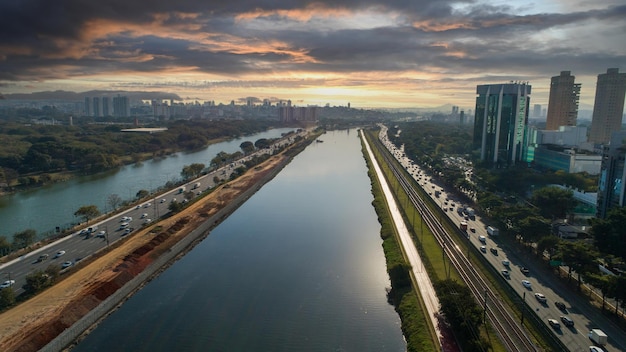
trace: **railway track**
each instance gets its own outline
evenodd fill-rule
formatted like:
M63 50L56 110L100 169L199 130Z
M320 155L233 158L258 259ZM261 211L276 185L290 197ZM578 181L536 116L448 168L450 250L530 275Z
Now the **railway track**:
M509 311L500 298L491 288L489 284L473 266L468 258L456 244L450 234L445 230L437 216L428 206L414 186L414 181L408 178L406 172L390 154L378 140L375 145L389 166L413 205L417 209L451 262L473 294L477 302L481 302L485 308L487 318L495 330L508 351L539 351L526 332L523 327Z

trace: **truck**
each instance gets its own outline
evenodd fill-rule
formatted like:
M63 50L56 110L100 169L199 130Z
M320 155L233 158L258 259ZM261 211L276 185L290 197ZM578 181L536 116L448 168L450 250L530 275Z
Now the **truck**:
M487 229L487 233L491 236L498 236L499 234L499 229L496 228L492 226L488 226Z
M468 217L473 220L475 217L475 212L473 208L469 207L467 207L466 209L465 207L465 212Z
M468 223L465 221L461 221L459 226L462 231L467 232L468 227Z
M599 345L605 345L607 342L608 337L602 330L598 329L593 329L591 330L590 330L588 335L590 340L594 342Z
M194 184L192 188L192 189L196 189L200 187L201 183L199 182L198 182Z
M186 189L185 186L183 186L178 189L178 193L181 194L186 191L184 190Z

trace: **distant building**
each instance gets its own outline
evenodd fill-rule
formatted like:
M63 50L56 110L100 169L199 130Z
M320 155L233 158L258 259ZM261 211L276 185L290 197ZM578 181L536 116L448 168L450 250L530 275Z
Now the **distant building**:
M541 111L542 113L542 106L539 104L535 104L533 110L533 117L537 118L542 116Z
M130 106L129 101L127 96L122 96L118 95L112 99L113 103L113 116L118 117L129 117L130 115Z
M625 206L625 195L626 169L625 165L626 159L626 131L620 131L612 134L611 140L609 144L604 146L602 162L598 188L597 207L597 217L604 218L612 208L621 207Z
M102 116L110 116L110 101L109 97L102 97Z
M305 107L282 106L278 108L279 121L284 122L292 122L296 121L315 122L318 120L317 114L319 109L315 106Z
M549 100L546 123L546 130L557 130L561 126L576 126L581 85L575 82L575 76L570 75L570 71L561 71L560 75L551 78Z
M89 97L85 97L84 106L84 115L87 116L91 116L91 108L90 99Z
M622 120L624 109L624 102L626 95L626 73L619 73L619 68L609 68L606 74L602 74L598 75L595 99L589 141L593 143L601 144L605 144L609 142L612 133L621 129Z
M473 143L474 149L480 151L480 159L496 166L512 165L523 160L525 152L525 134L528 121L531 87L526 83L481 85L477 86L477 92L474 123L474 138Z
M101 106L99 97L94 97L92 106L93 114L94 117L102 117L100 108Z

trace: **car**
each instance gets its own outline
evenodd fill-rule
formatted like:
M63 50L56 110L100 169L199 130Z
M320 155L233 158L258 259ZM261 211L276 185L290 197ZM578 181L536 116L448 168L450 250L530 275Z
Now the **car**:
M58 251L55 255L53 259L56 258L58 258L62 256L66 253L65 251L61 250L62 251Z
M142 218L142 219L147 217L149 215L147 213L143 213L140 218Z
M589 351L592 352L604 352L600 347L594 346L589 346Z
M481 252L486 253L486 246L481 246L480 249Z
M85 235L89 233L90 232L86 229L84 229L80 231L79 234L80 235Z
M7 280L0 284L0 289L2 289L10 287L14 285L15 284L15 280Z
M73 266L73 262L69 261L67 261L63 263L61 267L63 269L69 268L69 267Z
M137 205L135 209L140 209L141 207L141 205Z
M128 216L123 216L120 220L120 222L128 222L132 221L132 217Z
M547 300L545 296L541 293L536 293L534 294L537 300L538 301L542 303L545 303Z
M502 270L501 272L504 277L508 279L510 278L510 272L509 274L508 270Z
M144 224L148 224L152 222L153 221L149 218L148 218L144 220Z
M100 238L105 238L106 234L107 233L103 230L101 231L99 231L96 235L95 237Z
M166 199L164 198L160 200L160 203L165 203L166 201Z
M145 205L144 203L144 208L147 208L151 206L151 203L146 203Z
M562 321L565 326L569 327L573 327L574 325L574 321L570 318L566 316L560 316L560 320Z
M122 230L128 227L129 225L129 223L128 222L124 222L120 224L119 230Z
M495 248L491 247L490 250L491 253L495 255L498 255L498 250Z
M482 235L480 235L479 238L478 238L481 243L486 243L486 237Z
M548 322L550 326L554 329L560 329L560 324L557 320L553 319L548 319Z
M503 266L508 267L509 267L510 263L508 260L503 260L502 262Z
M563 311L567 310L566 309L566 307L564 303L558 301L554 303L557 308Z
M521 282L523 286L529 289L533 288L532 287L531 282L527 280L522 280Z
M529 269L525 267L520 267L520 271L524 274L528 276L529 274Z
M477 232L475 231L477 230L473 227L470 227L470 231L473 233Z
M41 255L40 255L36 261L37 263L40 262L41 262L47 259L49 255L47 254L43 254Z

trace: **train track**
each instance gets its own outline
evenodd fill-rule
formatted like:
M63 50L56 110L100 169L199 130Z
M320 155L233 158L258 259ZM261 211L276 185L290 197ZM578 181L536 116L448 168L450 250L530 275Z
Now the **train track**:
M473 266L468 258L456 244L453 239L443 226L437 216L427 205L413 185L414 181L408 179L405 171L383 146L380 142L376 140L375 145L379 150L411 202L418 211L431 230L439 244L443 248L449 259L473 294L477 302L481 302L485 308L487 318L495 330L508 351L539 351L522 326L508 310L498 295L490 288L489 284Z

